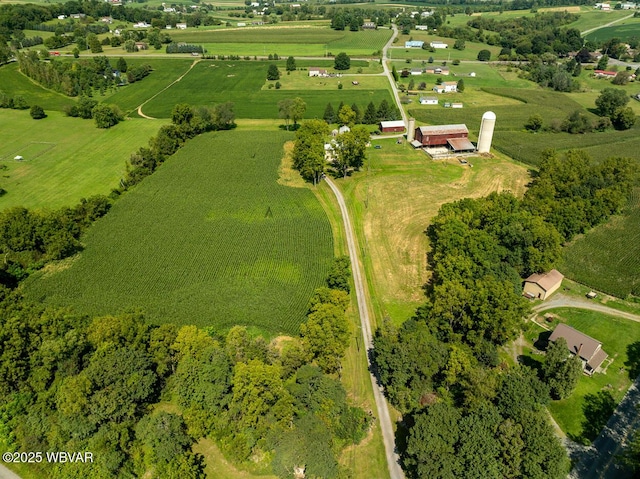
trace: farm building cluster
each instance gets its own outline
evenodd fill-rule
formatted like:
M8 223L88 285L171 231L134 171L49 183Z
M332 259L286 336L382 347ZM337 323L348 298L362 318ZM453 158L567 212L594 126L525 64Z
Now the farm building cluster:
M457 124L414 127L415 120L410 119L407 139L414 148L423 150L433 159L447 158L453 155L462 157L480 153L489 153L491 145L496 116L493 112L486 112L482 118L477 145L473 144L469 139L469 130L465 124ZM391 132L384 129L381 122L381 132Z

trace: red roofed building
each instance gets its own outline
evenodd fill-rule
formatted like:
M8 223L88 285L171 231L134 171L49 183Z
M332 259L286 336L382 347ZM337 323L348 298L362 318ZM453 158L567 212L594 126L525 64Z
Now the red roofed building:
M595 70L594 72L594 76L598 78L614 78L617 74L617 72L611 71L599 70Z
M421 143L422 146L432 147L449 145L449 140L462 139L468 140L468 130L465 124L456 124L452 125L424 126L416 128L415 133L415 140Z

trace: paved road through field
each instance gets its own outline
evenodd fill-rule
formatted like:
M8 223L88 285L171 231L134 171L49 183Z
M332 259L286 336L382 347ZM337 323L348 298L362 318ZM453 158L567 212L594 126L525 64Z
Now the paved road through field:
M339 204L343 220L352 270L364 343L367 353L367 359L370 371L372 370L369 355L373 345L373 340L365 292L366 288L365 279L362 274L358 254L358 248L345 201L343 195L332 180L327 177L326 182L332 190ZM404 474L399 464L399 457L395 450L395 438L386 398L384 397L382 387L378 385L376 377L371 372L370 376L374 394L380 427L382 433L389 473L391 479L404 479Z

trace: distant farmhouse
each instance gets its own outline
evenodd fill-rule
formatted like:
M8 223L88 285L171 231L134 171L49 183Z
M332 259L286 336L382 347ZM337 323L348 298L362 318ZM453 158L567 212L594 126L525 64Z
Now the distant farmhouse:
M424 41L418 41L412 40L414 41L406 41L405 44L405 48L422 48L424 44Z
M596 340L565 324L561 323L554 330L548 340L553 342L560 338L564 338L567 342L567 346L571 354L577 355L583 361L583 372L591 376L602 364L609 355L602 349L602 344Z
M594 8L599 9L603 11L610 11L611 9L610 4L608 3L596 3Z
M375 22L364 22L362 26L362 29L377 29L377 26Z
M448 48L448 44L440 41L434 41L430 42L430 47L436 49L444 49Z
M613 71L597 70L594 71L594 76L597 78L608 78L610 79L616 77L617 73L618 72Z
M560 288L564 276L560 272L555 269L553 269L547 273L539 274L533 274L526 279L524 283L523 294L530 299L537 298L543 300L547 299L554 291Z
M425 73L430 74L434 74L449 75L450 71L449 71L448 67L428 67L425 69Z
M442 84L434 86L433 90L437 92L438 93L444 93L457 92L457 82L453 81L449 82L442 82Z
M327 71L328 70L315 67L311 67L308 69L308 73L309 77L327 77L328 75Z

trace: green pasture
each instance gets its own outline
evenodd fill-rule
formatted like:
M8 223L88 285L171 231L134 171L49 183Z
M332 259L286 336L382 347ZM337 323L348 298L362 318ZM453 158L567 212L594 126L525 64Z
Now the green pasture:
M264 89L269 62L235 61L201 61L183 79L145 105L142 112L153 117L168 117L175 103L185 102L194 105L211 105L228 101L233 102L237 118L273 118L278 116L278 103L281 99L300 97L307 103L305 118L322 117L327 103L332 102L336 107L341 101L350 105L355 103L363 109L372 101L378 105L384 98L391 104L393 100L388 88L352 88L350 77L344 77L340 80L345 84L344 89L338 90L336 77L328 80L335 81L335 90L314 89L316 78L307 77L308 87L297 89ZM281 68L282 84L286 83L286 72ZM300 72L298 76L303 76L305 72Z
M37 104L43 107L45 111L54 110L62 110L65 105L73 104L75 100L60 94L44 88L27 77L20 73L18 63L16 62L0 66L0 90L11 96L19 95L24 97L29 105Z
M343 52L356 56L369 56L382 48L391 36L391 31L387 29L361 31L357 32L332 30L328 25L309 25L305 26L272 26L244 27L220 30L189 29L182 31L171 31L173 41L202 44L210 54L251 56L275 53L281 56L321 56Z
M601 26L628 16L634 13L627 10L614 10L606 12L596 9L590 9L587 6L587 11L580 11L580 17L577 21L570 24L570 27L578 29L582 32Z
M153 71L141 81L120 88L113 94L109 96L105 101L109 103L117 105L124 112L131 113L140 105L162 91L170 84L188 71L193 62L193 59L176 58L151 58L147 59L126 57L128 66L136 66L145 63L152 65ZM110 58L111 64L115 66L118 58Z
M16 206L40 208L54 208L74 205L82 198L97 194L107 194L117 186L125 171L125 165L131 153L148 141L165 122L136 119L127 120L108 130L96 128L94 121L66 117L61 112L49 111L46 119L33 120L27 110L23 111L0 109L0 130L2 134L0 145L0 186L8 192L0 197L0 209ZM13 160L17 156L23 156L23 161Z
M632 17L608 27L604 27L587 34L585 38L590 41L597 42L603 42L615 37L618 38L624 42L628 42L634 37L640 37L640 18L634 18Z
M597 227L576 239L563 249L563 258L560 268L566 276L595 289L620 298L625 298L629 295L640 296L640 277L638 273L640 269L640 190L636 189L624 214L615 217L606 223Z
M620 401L631 383L624 365L627 360L626 350L628 345L640 339L640 323L596 312L577 309L563 308L551 311L559 317L548 326L553 329L560 321L596 339L602 343L602 348L609 356L603 366L607 368L605 373L596 373L592 377L581 376L577 386L572 395L566 399L551 402L548 407L552 415L560 427L566 434L575 439L580 439L582 435L582 424L585 419L583 408L586 394L594 394L602 390L607 390L612 394L616 401ZM541 356L533 355L534 359L542 360ZM536 332L542 332L541 328Z
M72 260L53 266L29 280L26 290L30 297L52 304L67 305L92 315L109 314L132 308L141 308L150 321L227 328L237 324L253 328L270 337L283 333L296 334L313 290L323 284L333 257L332 232L325 213L311 191L305 188L286 187L277 183L284 141L294 138L291 133L230 131L202 135L190 141L151 176L115 203L110 213L94 225L83 239L85 250Z

